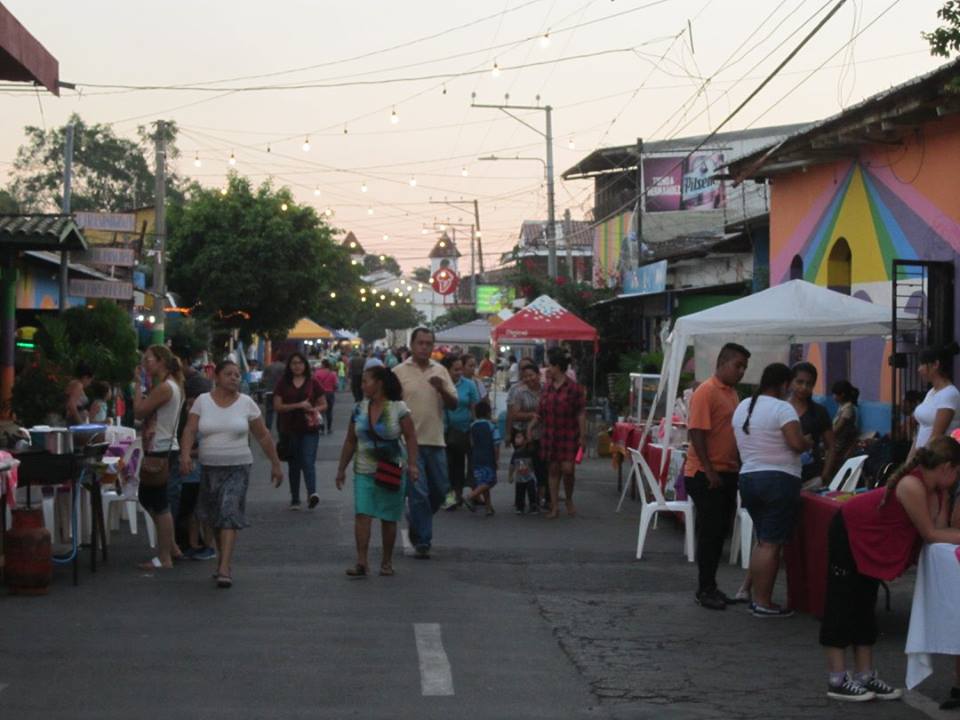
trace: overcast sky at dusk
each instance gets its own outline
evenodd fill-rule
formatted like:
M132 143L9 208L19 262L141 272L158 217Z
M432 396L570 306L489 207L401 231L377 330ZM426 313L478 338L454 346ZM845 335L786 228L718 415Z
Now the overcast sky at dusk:
M57 126L75 111L87 122L110 122L120 135L134 137L136 126L158 119L175 120L181 128L179 171L213 187L223 184L231 151L241 174L290 186L302 202L334 209L333 225L354 232L368 251L393 253L407 270L424 263L434 237L421 232L436 221L471 222L469 213L429 203L431 199L479 198L488 268L515 243L521 220L547 217L542 165L537 161L479 162L481 155L544 157L544 139L498 111L470 108L471 92L478 102L536 104L535 96L554 107L556 176L597 147L696 134L712 130L776 65L836 2L820 0L403 0L234 2L170 0L162 4L109 0L39 2L7 0L4 4L59 61L61 80L79 83L82 94L5 93L5 111L0 118L0 168L7 174L26 125ZM901 0L843 51L842 46L892 4L892 0L850 0L767 88L724 129L816 120L944 63L931 57L920 31L934 28L940 0ZM574 218L583 218L592 205L592 183L557 181L557 214L570 207ZM219 91L123 91L97 88L90 85L198 85ZM227 92L232 87L275 86L323 83L323 88ZM520 117L542 128L543 112L521 113ZM819 65L825 66L799 87L794 87Z

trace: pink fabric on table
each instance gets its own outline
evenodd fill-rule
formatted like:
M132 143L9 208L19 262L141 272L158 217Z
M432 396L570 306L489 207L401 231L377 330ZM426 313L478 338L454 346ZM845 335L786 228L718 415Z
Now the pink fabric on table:
M18 485L18 469L16 466L11 469L1 474L0 475L0 482L4 483L6 487L5 491L7 504L11 509L15 507L16 503L15 495L15 491ZM0 461L9 460L14 460L13 456L8 451L0 451Z

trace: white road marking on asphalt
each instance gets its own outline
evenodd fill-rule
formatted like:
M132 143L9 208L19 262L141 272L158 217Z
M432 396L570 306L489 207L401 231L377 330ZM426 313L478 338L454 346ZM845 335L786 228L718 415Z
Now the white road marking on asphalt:
M427 696L453 696L454 692L451 667L442 643L440 623L415 623L414 628L420 668L422 695Z
M909 690L904 693L903 700L905 703L923 713L934 720L951 720L956 718L956 714L945 711L939 709L939 704L919 692L913 690Z

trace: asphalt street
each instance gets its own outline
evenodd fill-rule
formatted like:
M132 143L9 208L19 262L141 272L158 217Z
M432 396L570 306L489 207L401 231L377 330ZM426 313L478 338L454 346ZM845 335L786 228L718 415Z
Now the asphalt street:
M353 561L353 505L350 485L339 493L332 483L351 401L341 393L336 408L336 432L322 439L318 460L319 508L290 512L288 490L271 488L267 466L258 456L247 504L251 527L241 533L230 590L214 589L211 562L186 561L169 571L141 572L135 563L150 556L144 533L132 537L125 525L112 535L109 562L93 576L84 562L79 587L71 587L69 569L57 567L51 593L43 598L0 595L0 719L263 718L774 718L914 719L952 716L928 710L950 687L950 663L938 658L934 677L906 702L838 705L825 698L825 672L814 619L759 620L740 607L716 613L694 605L695 568L682 557L682 533L668 522L651 531L643 561L633 560L640 505L629 501L618 515L615 477L607 459L589 460L581 467L577 490L579 518L552 520L512 513L513 488L504 482L494 490L495 517L460 510L437 515L433 559L396 558L396 576L349 580L343 572ZM913 579L911 574L892 585L892 612L879 612L883 634L877 653L881 671L888 680L902 685L905 667L904 647ZM724 590L735 591L743 571L725 564L720 570ZM379 565L379 535L376 531L370 562Z

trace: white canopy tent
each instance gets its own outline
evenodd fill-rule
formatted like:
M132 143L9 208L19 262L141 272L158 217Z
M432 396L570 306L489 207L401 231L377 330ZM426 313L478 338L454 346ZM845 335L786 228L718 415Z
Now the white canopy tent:
M492 325L485 319L481 318L467 323L442 330L435 334L435 343L443 345L454 345L485 346L490 345Z
M801 280L792 280L752 295L679 318L663 344L664 359L658 388L641 444L652 427L655 412L663 392L667 392L667 408L673 409L687 347L694 345L697 379L706 379L713 371L717 354L726 342L736 342L751 351L751 361L744 382L757 382L764 367L770 362L787 360L790 345L817 342L842 342L867 337L891 335L892 315L890 309ZM672 426L666 422L663 444L668 445Z

